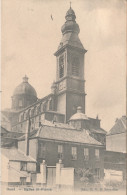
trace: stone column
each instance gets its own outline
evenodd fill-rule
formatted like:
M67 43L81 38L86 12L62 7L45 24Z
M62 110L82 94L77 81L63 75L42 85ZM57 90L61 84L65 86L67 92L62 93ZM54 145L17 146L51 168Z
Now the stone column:
M61 185L61 168L65 167L64 166L62 163L62 160L58 160L60 161L56 164L56 185Z
M45 162L45 160L43 160L42 164L40 166L40 170L41 178L41 182L42 184L46 184L46 166L47 166Z

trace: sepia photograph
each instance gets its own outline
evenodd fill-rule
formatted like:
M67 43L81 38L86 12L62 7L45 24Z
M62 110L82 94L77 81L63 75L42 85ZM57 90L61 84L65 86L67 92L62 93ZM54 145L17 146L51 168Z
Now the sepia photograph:
M0 155L1 160L0 177L0 186L2 195L11 194L53 194L60 193L85 194L89 193L126 194L126 163L127 157L126 144L127 124L126 107L126 12L127 0L30 0L1 0L1 87L0 91L1 97L0 138L1 137Z

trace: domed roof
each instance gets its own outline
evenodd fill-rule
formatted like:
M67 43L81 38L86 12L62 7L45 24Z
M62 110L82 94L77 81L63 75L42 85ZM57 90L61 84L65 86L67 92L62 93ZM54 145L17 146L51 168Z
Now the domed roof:
M76 17L75 13L71 7L70 7L66 14L65 18L66 20L65 24L62 26L61 30L63 34L70 32L76 32L78 34L80 31L79 26L76 22L76 20L75 22Z
M76 17L75 13L71 7L70 8L67 12L65 18L67 19L68 16L73 16L73 19L77 18Z
M25 74L25 77L23 77L23 82L15 88L13 95L13 96L18 95L27 94L28 95L37 97L37 94L35 90L28 82L28 78Z
M83 113L81 112L82 110L82 108L80 107L77 108L77 113L76 113L73 115L72 116L70 119L70 121L73 120L89 120L87 116Z

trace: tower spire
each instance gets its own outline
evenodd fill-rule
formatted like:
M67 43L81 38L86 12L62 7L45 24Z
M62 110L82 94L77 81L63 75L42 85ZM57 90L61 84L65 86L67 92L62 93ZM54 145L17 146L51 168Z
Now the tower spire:
M71 4L72 2L70 0L70 10L71 8Z

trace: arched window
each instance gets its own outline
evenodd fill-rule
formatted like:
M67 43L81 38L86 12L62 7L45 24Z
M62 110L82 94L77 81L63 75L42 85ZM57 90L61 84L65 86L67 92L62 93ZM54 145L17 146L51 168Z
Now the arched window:
M62 78L64 75L64 56L62 56L64 55L60 56L59 61L59 78Z
M32 113L30 108L29 112L29 116L30 118Z
M37 110L37 114L41 113L40 112L40 105L38 105Z
M41 112L43 112L43 103L41 103Z
M32 108L31 111L31 117L34 116L34 108Z
M23 116L25 117L23 117L25 121L27 117L26 112L24 112Z
M47 102L44 102L43 105L43 111L45 112L47 109Z
M52 102L53 102L51 98L48 100L48 110L52 110Z
M19 107L22 107L23 105L21 98L19 101Z
M20 113L19 117L19 121L20 123L23 119L23 115L24 114Z
M28 120L30 116L31 118L31 110L30 108L27 112L27 118Z
M34 107L34 115L37 115L37 107Z
M57 122L57 117L58 116L54 115L53 120L53 122Z
M80 65L79 58L78 57L74 57L72 61L72 75L75 76L79 76L79 69Z

